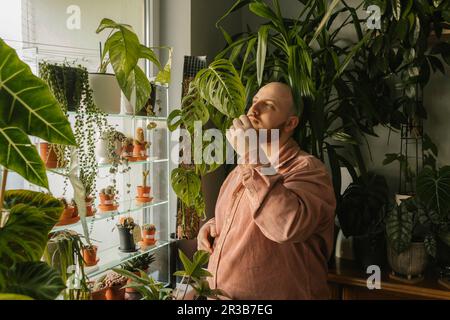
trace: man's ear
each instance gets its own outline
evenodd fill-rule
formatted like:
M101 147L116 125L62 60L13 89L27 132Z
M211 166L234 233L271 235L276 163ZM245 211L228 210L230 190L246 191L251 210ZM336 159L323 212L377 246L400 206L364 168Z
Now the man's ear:
M297 126L298 126L299 122L299 117L297 116L290 116L286 124L284 129L288 132L290 132L294 131Z

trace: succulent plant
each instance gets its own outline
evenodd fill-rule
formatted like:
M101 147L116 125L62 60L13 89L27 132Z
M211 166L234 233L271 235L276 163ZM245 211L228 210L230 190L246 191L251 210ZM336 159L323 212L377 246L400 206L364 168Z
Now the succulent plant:
M136 272L140 270L144 270L145 271L149 266L149 265L155 261L155 258L153 254L148 253L134 258L126 262L121 265L122 269L132 272Z
M122 276L115 272L110 272L96 280L93 286L93 291L98 291L103 289L112 287L117 286L121 286L125 285L128 279L126 277Z
M143 225L142 229L146 231L154 231L156 230L156 226L153 224L147 224Z
M142 173L143 178L143 182L142 185L144 188L147 187L147 178L149 174L149 170L144 170Z

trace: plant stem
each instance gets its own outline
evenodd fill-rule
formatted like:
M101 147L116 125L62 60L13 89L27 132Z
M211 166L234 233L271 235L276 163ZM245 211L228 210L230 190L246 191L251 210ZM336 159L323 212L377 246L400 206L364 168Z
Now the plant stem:
M183 295L182 300L184 300L187 293L188 287L191 280L191 276L189 276L187 282L185 290Z
M2 179L2 183L0 193L0 224L2 224L2 220L3 216L2 212L4 200L4 196L6 188L6 185L8 173L8 169L6 168L3 169ZM1 225L0 225L1 228L3 226Z

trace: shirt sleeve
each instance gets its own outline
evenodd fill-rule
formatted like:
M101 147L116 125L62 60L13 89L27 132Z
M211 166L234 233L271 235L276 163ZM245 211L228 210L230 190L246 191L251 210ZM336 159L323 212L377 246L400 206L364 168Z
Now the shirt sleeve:
M321 225L328 223L330 219L334 219L335 203L335 198L330 178L324 166L317 166L306 160L284 178L281 174L269 175L261 174L261 167L250 167L242 166L240 170L242 181L250 203L252 218L261 231L268 239L280 243L304 241L320 229Z

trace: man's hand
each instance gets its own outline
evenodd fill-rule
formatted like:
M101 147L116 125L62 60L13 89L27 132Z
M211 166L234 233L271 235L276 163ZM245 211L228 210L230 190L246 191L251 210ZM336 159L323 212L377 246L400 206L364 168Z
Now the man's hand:
M257 130L253 126L250 120L247 115L243 115L233 120L233 125L227 131L226 135L227 139L233 148L240 157L248 156L251 153L255 153L251 155L256 157L252 159L256 160L259 146Z
M197 244L198 250L203 250L208 252L211 254L213 253L213 249L209 241L208 237L216 238L218 235L216 228L215 223L206 223L199 231L197 238Z

